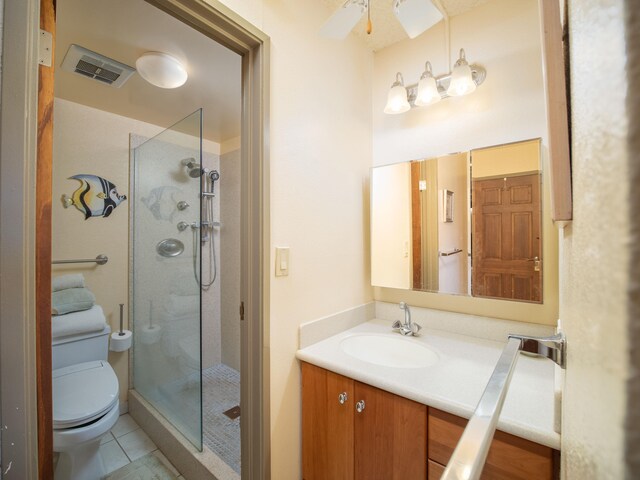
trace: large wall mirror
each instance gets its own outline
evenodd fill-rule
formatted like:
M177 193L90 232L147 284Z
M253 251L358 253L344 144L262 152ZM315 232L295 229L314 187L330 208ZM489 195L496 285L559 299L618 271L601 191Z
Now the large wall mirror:
M475 149L470 151L372 168L371 178L371 210L372 284L376 286L526 302L543 303L542 274L543 265L542 232L542 179L540 139L512 143Z

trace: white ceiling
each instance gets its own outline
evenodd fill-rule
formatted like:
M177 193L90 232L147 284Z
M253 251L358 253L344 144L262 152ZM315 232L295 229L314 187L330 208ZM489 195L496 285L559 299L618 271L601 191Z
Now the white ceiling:
M219 143L240 136L241 95L241 57L167 14L141 0L57 0L56 62L55 93L57 97L164 127L168 127L199 108L203 108L203 132L206 139ZM160 51L173 55L186 65L189 75L188 83L176 89L170 90L152 86L135 73L120 89L59 69L65 55L72 42L133 67L137 58L146 51Z
M366 34L366 14L360 21L352 31L355 35L364 40L367 46L373 51L377 51L387 47L397 42L408 38L404 30L398 21L392 10L392 0L370 0L371 18L373 26L373 30L370 35ZM488 2L490 0L441 0L441 3L448 16L451 17L464 13L478 6ZM330 12L333 12L342 6L346 0L321 0L330 7ZM326 17L329 18L331 13Z

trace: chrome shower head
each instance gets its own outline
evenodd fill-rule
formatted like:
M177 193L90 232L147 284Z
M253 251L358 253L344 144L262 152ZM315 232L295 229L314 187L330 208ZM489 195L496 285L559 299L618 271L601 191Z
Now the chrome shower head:
M196 162L194 158L186 158L181 161L182 165L186 167L188 171L188 175L192 178L197 178L201 176L204 172L200 164Z

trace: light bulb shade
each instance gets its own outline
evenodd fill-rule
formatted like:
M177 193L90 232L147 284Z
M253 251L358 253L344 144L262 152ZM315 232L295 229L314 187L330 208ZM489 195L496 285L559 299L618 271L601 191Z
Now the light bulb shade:
M188 74L184 66L177 59L170 55L159 52L147 52L138 58L136 62L136 68L138 73L148 82L158 87L168 89L176 88L182 86L187 80Z
M415 105L420 106L426 106L437 102L441 100L441 96L438 90L436 80L433 76L423 76L419 82L416 96Z
M460 56L454 67L451 76L450 83L446 93L450 96L463 96L471 93L477 88L473 78L471 69L466 60L464 50L460 49Z
M410 105L407 98L407 91L405 87L401 84L396 83L392 87L389 92L386 107L385 105L384 113L389 114L397 114L406 112L410 109Z

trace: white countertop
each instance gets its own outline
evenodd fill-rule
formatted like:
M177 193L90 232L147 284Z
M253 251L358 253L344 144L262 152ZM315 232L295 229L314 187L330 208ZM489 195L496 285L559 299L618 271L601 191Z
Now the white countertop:
M299 359L387 391L462 417L468 418L472 415L505 345L501 343L437 330L421 329L421 337L404 337L392 331L388 321L372 320L297 351L296 355ZM554 363L548 359L532 357L520 354L498 424L499 430L560 450L560 435L554 431ZM364 333L395 335L409 342L423 343L439 355L439 361L433 366L422 368L395 368L372 364L346 354L340 347L341 341L347 337Z

